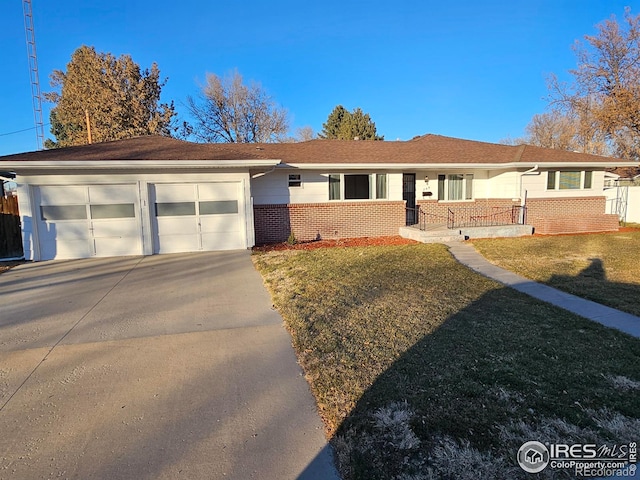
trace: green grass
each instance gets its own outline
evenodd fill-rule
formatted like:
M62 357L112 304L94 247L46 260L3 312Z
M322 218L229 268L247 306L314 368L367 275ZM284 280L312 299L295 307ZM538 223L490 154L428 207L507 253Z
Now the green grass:
M526 440L561 441L627 442L638 438L640 407L640 341L530 298L476 274L454 261L443 245L414 245L393 247L373 247L274 252L253 257L292 335L293 343L326 424L343 479L401 479L530 478L515 464L516 451ZM548 468L539 478L556 478Z
M473 240L474 246L491 262L531 279L588 299L640 316L640 230L610 234L603 234L545 237L526 237L513 239Z

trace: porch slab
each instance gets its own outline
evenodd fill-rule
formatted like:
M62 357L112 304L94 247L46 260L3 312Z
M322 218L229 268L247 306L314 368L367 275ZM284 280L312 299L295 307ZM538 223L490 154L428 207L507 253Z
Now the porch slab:
M525 236L529 236L533 234L533 227L529 225L511 225L497 226L475 227L466 227L450 229L443 224L427 224L424 231L415 226L400 227L399 231L399 235L406 238L418 241L422 243L443 243L453 241L462 241L470 239L487 238L520 237Z
M399 235L405 238L411 239L423 243L443 243L455 241L464 241L465 237L457 230L448 229L444 226L437 228L430 228L426 230L421 230L415 226L408 226L406 227L400 227L399 231Z
M466 239L483 238L519 237L525 236L529 236L533 234L533 226L529 225L505 225L503 226L469 227L465 227L455 230L460 232Z

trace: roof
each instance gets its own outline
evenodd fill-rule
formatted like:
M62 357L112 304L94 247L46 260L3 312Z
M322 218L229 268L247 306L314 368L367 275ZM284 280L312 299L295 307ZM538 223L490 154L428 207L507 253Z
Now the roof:
M174 163L178 166L193 161L234 161L248 165L254 161L278 159L284 164L303 167L313 165L425 165L505 165L526 166L538 164L596 164L610 167L637 165L637 162L624 161L619 159L526 145L514 146L459 139L439 135L427 134L408 141L371 141L317 140L295 143L243 144L230 143L212 144L193 143L162 136L147 136L81 146L16 154L0 157L0 165L5 164L5 169L14 164L29 165L32 161L40 165L65 162L87 165L97 162L107 166L111 162L118 164L134 161Z

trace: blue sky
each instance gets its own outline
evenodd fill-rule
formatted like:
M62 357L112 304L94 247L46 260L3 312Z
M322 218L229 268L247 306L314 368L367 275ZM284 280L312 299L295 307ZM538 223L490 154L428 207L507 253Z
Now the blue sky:
M32 0L41 88L50 92L49 75L53 69L65 69L73 51L83 44L117 55L127 53L144 68L155 61L168 81L162 92L162 101L174 100L179 114L188 120L184 103L187 95L196 95L207 72L221 75L235 68L248 80L258 81L290 114L292 129L308 125L318 132L332 109L340 103L350 110L359 107L368 112L385 140L407 140L417 135L432 133L490 142L521 135L533 115L545 111L546 77L553 72L565 79L577 62L571 48L575 41L595 32L595 25L614 14L622 20L625 5L640 14L640 1L594 0L486 0L430 1L328 0L307 3L287 0L228 2L193 0L188 2L112 0ZM21 0L3 1L0 7L0 44L2 48L0 84L2 112L0 119L0 155L35 150L36 144ZM44 103L44 116L47 123L51 104ZM29 131L6 135L25 128Z

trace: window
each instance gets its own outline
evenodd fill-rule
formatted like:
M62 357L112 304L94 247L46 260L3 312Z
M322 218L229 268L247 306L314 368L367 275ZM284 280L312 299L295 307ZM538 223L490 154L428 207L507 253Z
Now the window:
M195 215L195 202L174 202L170 203L156 203L156 216L186 216Z
M451 201L472 200L473 198L473 174L456 174L442 175L438 175L438 200L444 201L445 200Z
M40 207L41 211L42 220L48 221L55 220L78 220L87 218L86 205L72 205L50 206L43 205Z
M591 189L592 187L592 176L593 172L591 171L585 171L583 188L584 187L586 189Z
M387 199L387 174L376 174L376 199Z
M288 177L288 186L291 187L301 187L302 183L301 178L301 174L289 174Z
M372 199L383 199L387 198L387 174L331 174L329 177L329 200L338 200L342 199L349 200Z
M238 200L221 200L219 201L199 201L199 211L200 215L234 214L238 213Z
M135 216L134 203L129 203L127 204L98 204L90 206L91 217L94 219L125 218L134 218Z
M341 195L340 190L340 175L334 175L329 175L329 200L340 200Z
M370 199L369 179L369 175L344 175L344 199Z
M562 190L587 189L591 189L593 186L593 171L549 171L547 174L547 190L553 190L558 189Z
M580 189L581 171L560 171L559 178L559 189Z

